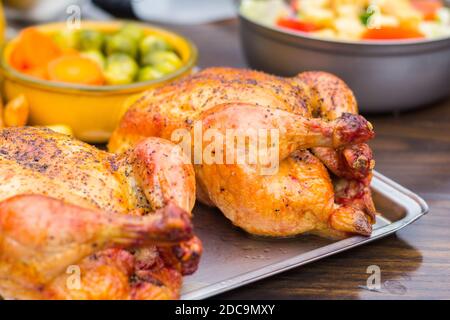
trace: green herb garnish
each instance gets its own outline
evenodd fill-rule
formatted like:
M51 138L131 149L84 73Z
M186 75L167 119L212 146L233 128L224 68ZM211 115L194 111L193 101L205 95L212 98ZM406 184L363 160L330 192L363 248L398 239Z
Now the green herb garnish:
M364 26L368 26L370 21L370 18L374 15L375 11L372 7L371 8L370 6L366 8L364 12L360 15L360 19L362 23Z

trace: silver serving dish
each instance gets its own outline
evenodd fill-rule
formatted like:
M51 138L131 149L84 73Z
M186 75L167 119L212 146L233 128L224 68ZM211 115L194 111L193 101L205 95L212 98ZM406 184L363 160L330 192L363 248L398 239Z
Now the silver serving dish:
M364 112L385 112L410 109L426 105L447 97L450 93L450 38L414 41L381 41L376 43L370 42L342 42L315 38L305 35L260 24L249 19L240 14L240 31L242 44L247 61L252 68L283 76L292 76L302 71L313 70L327 71L335 74L345 80L355 93L360 106L360 110Z
M379 213L372 235L368 237L356 236L338 241L329 240L313 236L305 235L294 238L276 239L254 237L235 227L217 210L202 206L197 206L194 211L194 222L196 234L201 238L204 245L204 251L198 271L193 275L185 278L181 299L203 299L273 275L329 256L375 240L393 233L413 222L428 212L428 206L420 197L380 174L375 171L372 187L375 204Z

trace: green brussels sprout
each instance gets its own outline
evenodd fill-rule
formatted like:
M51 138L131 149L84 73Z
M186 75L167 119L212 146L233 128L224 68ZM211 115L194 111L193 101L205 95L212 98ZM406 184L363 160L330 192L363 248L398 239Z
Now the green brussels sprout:
M131 23L125 25L119 30L118 34L120 34L130 38L138 42L139 41L144 37L145 33L144 29L140 26L136 24Z
M90 59L98 64L101 68L102 69L104 69L106 65L106 60L104 56L101 51L95 50L90 50L86 51L82 51L81 54L82 56Z
M146 55L142 56L141 57L141 65L151 65L155 66L164 62L169 62L172 64L177 68L181 66L182 64L181 60L176 53L175 53L171 51L154 51L156 52L151 52Z
M135 60L130 57L129 55L121 53L116 53L107 57L106 62L106 66L104 72L105 77L107 84L113 85L128 84L133 82L137 74L139 69L138 65Z
M141 56L144 56L154 51L163 51L170 50L171 46L162 38L154 35L149 35L140 41L139 46L139 51Z
M53 40L62 48L69 48L76 49L79 47L80 39L80 34L78 30L74 30L65 28L56 32L53 36Z
M155 68L151 66L148 66L141 68L138 73L137 80L137 81L141 82L156 79L161 77L165 74L159 71Z
M130 38L124 35L117 34L108 38L106 42L106 54L109 55L116 53L122 53L127 54L134 59L137 55L137 42Z
M102 50L103 44L104 46L105 37L101 32L93 30L81 30L79 33L79 46L80 50L84 51L87 50Z
M154 66L158 71L164 74L168 74L173 72L179 68L179 66L174 64L173 63L168 61L164 61Z

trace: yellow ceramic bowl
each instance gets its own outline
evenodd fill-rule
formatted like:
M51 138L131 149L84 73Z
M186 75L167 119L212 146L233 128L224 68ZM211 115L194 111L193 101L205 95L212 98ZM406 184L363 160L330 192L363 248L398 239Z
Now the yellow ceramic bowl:
M142 23L147 34L155 34L161 36L173 46L182 59L183 66L172 73L158 79L125 85L103 86L89 86L46 81L23 74L11 67L8 63L11 52L17 42L16 38L7 43L2 54L1 70L4 77L3 88L7 101L21 94L25 95L30 105L30 125L43 125L66 124L72 128L76 137L82 140L92 143L101 143L106 142L129 104L136 96L148 89L168 82L191 72L196 62L197 56L197 51L195 47L190 41L175 33ZM104 32L113 32L119 29L124 22L103 22L83 21L80 28L100 30ZM65 23L53 23L38 26L39 30L50 34L65 27Z

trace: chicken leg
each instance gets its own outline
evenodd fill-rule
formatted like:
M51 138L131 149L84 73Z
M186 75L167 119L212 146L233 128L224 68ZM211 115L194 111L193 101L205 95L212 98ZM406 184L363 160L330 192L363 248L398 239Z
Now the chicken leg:
M278 170L265 175L262 167L267 163L220 163L202 164L196 167L197 176L211 201L236 225L251 233L266 236L282 236L293 235L305 232L327 233L331 236L342 236L342 232L352 232L368 235L371 231L371 226L363 212L349 208L341 211L339 206L335 206L333 190L327 171L323 165L305 149L318 146L335 148L344 146L353 141L364 141L370 138L373 134L371 125L360 116L346 115L332 122L328 122L318 119L307 118L281 110L261 108L248 104L229 103L209 109L200 118L203 124L203 132L209 129L214 129L226 135L227 128L234 128L244 133L248 129L269 131L274 129L279 131L279 144L276 155ZM232 150L224 143L224 157L228 159L228 151L237 154L240 150ZM247 146L243 153L249 153ZM329 227L330 222L335 231ZM213 150L216 154L221 150Z
M59 299L173 299L178 297L183 274L194 273L202 250L201 243L192 233L190 215L195 199L195 182L193 169L185 155L170 142L157 138L146 139L127 152L119 156L102 151L64 135L45 129L23 127L0 130L0 220L0 294L8 298ZM74 288L68 287L66 269L74 265L80 270L80 287Z
M0 203L0 291L6 296L14 297L16 292L23 291L32 295L60 274L65 272L68 265L76 264L82 259L98 251L110 248L144 247L150 245L175 243L192 238L192 227L188 213L172 205L167 206L151 215L145 216L134 216L114 214L109 214L98 210L86 209L49 197L38 195L20 195L8 199Z
M337 203L350 205L365 212L374 222L376 210L372 200L370 188L370 184L372 176L372 170L375 165L372 152L369 146L364 143L356 143L339 149L316 147L311 150L328 168L333 174L340 178L336 182L335 190L337 194L336 199ZM347 113L353 114L357 114L358 110L356 100L351 90L342 80L331 74L324 72L304 72L293 78L294 82L303 87L308 88L311 92L310 96L311 100L310 102L312 113L318 117L332 121Z

